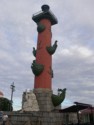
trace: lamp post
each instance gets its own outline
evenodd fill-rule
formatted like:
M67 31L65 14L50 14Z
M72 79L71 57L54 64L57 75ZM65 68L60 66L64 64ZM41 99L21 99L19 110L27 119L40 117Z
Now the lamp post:
M10 85L11 93L11 105L10 108L13 104L13 93L15 90L14 82ZM11 111L11 108L10 109Z

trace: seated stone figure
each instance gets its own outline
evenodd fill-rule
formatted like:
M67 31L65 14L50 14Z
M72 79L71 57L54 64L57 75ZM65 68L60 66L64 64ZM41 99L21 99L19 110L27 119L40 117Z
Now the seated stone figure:
M39 108L38 103L36 97L36 96L31 89L28 93L27 90L25 93L24 91L23 98L22 110L25 111L39 111Z

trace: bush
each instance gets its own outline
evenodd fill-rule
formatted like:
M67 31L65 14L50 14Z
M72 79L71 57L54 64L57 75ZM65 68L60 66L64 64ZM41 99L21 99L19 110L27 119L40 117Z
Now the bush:
M13 109L12 105L10 100L6 98L0 98L0 110L5 111L12 111Z

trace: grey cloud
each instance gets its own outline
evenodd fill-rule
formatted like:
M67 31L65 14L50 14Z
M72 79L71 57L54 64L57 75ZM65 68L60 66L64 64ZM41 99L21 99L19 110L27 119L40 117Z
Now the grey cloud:
M77 56L77 54L75 50L74 55L70 55L69 57L69 55L63 56L64 55L58 56L57 57L58 59L53 62L54 65L53 66L55 75L54 76L53 84L55 84L56 88L60 87L61 88L67 88L67 98L72 100L75 101L83 101L83 97L85 102L86 100L86 102L94 104L93 100L90 101L90 98L92 98L94 91L94 86L93 81L94 83L94 76L93 78L94 72L94 67L94 63L90 63L91 57L85 58L86 59L79 57L81 56Z
M55 92L56 94L57 88L67 88L66 105L71 102L75 101L79 101L94 104L94 101L92 100L94 92L93 90L94 86L94 77L93 79L94 73L94 46L93 48L94 40L94 35L93 37L94 32L93 28L94 26L93 9L93 0L89 1L85 0L74 0L68 1L70 0L56 1L51 1L41 0L37 1L26 0L28 1L22 0L18 0L16 1L10 0L7 2L4 0L0 2L0 9L3 11L0 11L0 88L9 99L10 97L10 84L14 81L16 89L14 93L14 100L18 107L21 105L22 94L25 89L33 89L34 83L34 76L30 68L32 61L35 59L32 54L32 47L36 47L37 37L36 24L31 20L33 14L41 10L41 5L46 4L50 5L51 9L58 19L58 24L52 27L52 42L54 42L57 38L58 42L58 47L55 54L53 56L53 62L54 76L52 84L54 93Z

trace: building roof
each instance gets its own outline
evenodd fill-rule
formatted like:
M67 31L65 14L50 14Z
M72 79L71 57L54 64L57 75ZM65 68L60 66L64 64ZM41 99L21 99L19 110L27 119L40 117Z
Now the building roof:
M86 114L89 113L87 114L94 113L94 107L90 108L88 108L81 111L81 114Z
M78 112L85 109L92 107L92 105L88 104L81 103L77 102L73 102L77 105L73 105L67 108L63 109L62 109L59 111L63 113L67 113L74 112L72 113L77 112Z

